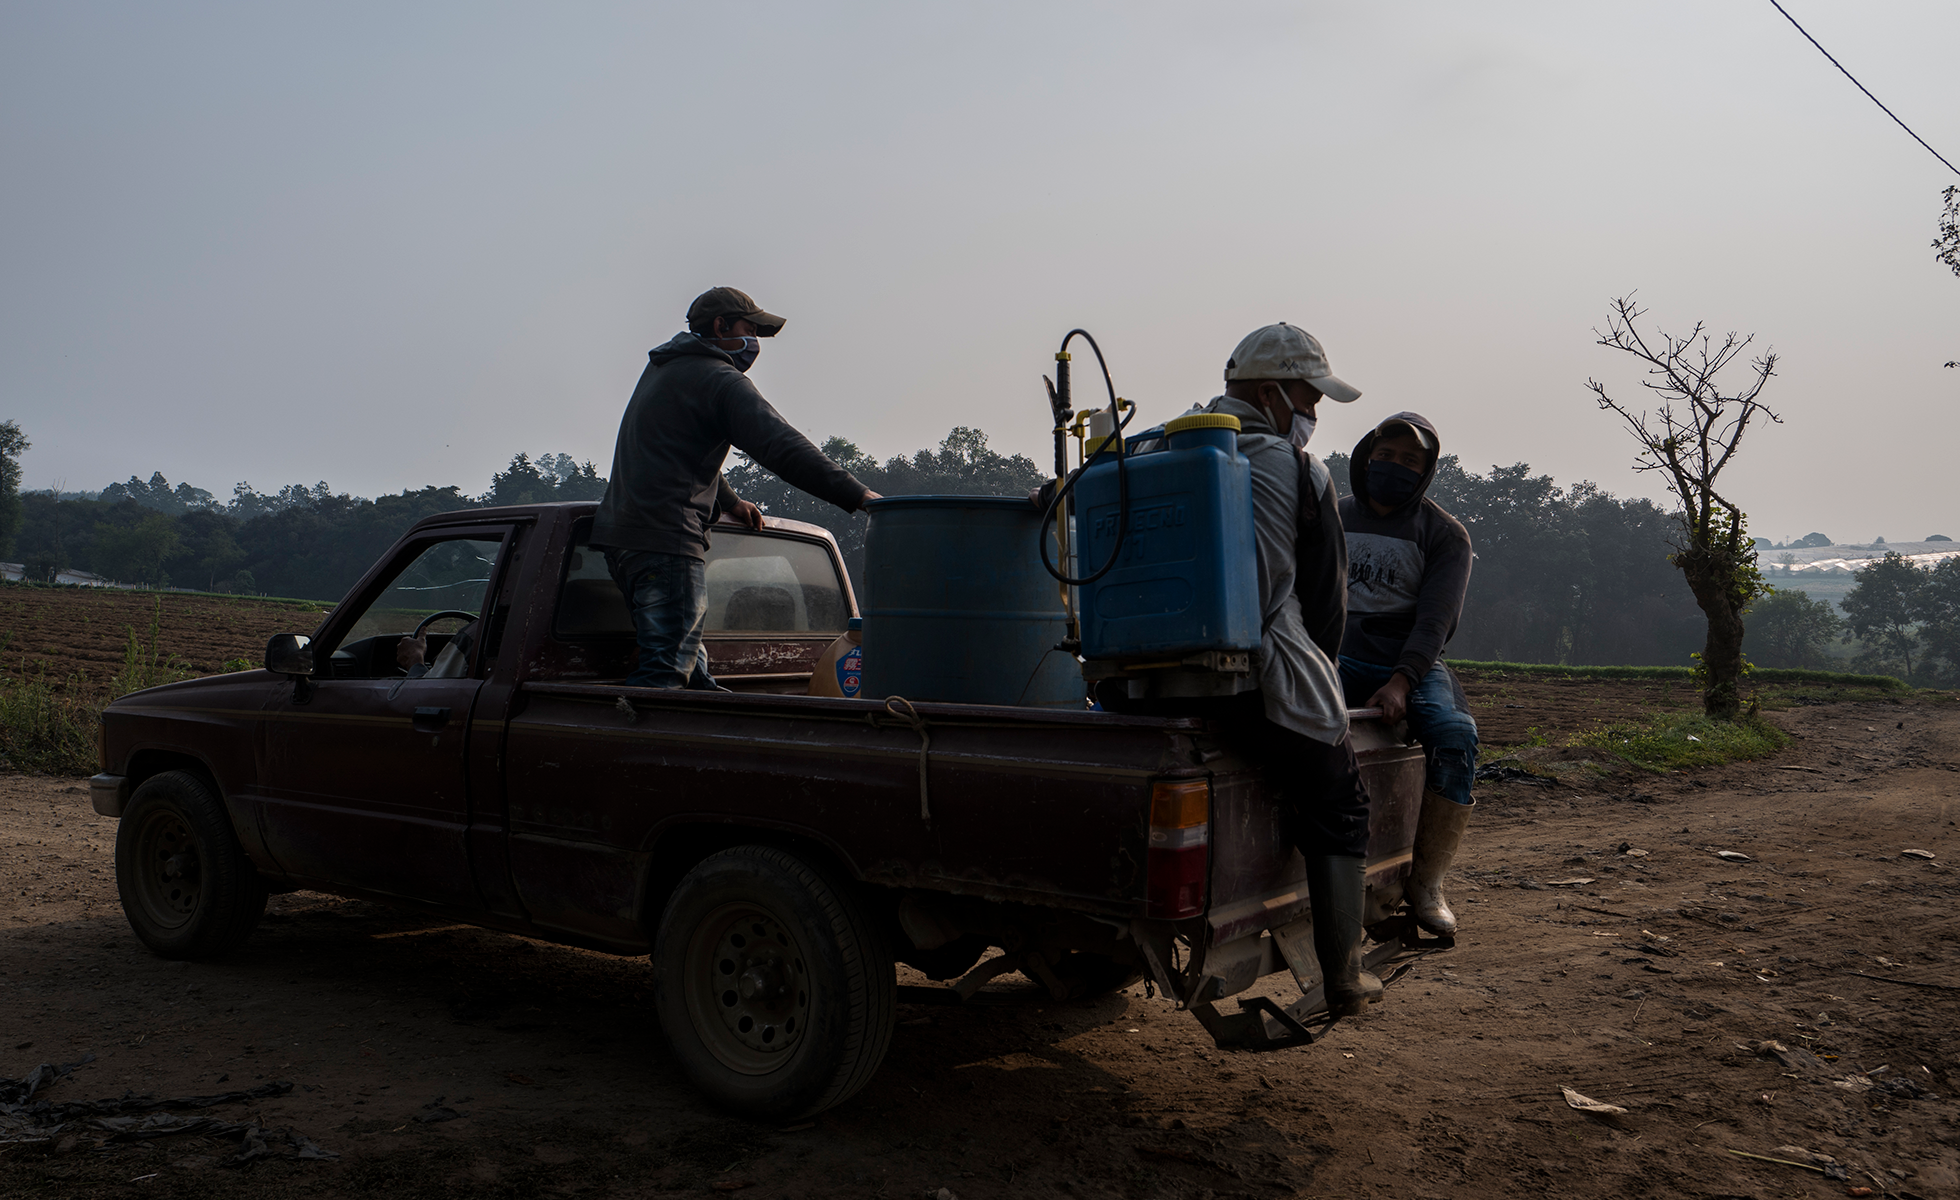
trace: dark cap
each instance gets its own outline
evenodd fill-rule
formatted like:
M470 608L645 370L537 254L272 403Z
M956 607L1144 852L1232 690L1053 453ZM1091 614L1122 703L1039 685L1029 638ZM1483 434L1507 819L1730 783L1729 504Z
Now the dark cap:
M785 323L785 319L765 311L745 293L732 287L715 287L697 297L689 307L686 318L690 325L710 322L717 317L740 317L748 319L757 326L758 337L774 337Z

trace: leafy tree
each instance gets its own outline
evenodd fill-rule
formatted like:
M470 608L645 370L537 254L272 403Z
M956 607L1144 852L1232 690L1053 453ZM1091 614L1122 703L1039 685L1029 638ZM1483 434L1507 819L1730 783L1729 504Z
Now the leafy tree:
M1828 601L1813 600L1804 591L1778 590L1754 605L1746 620L1745 652L1754 663L1773 668L1814 668L1823 666L1826 660L1826 647L1842 630L1844 623Z
M1841 602L1850 634L1866 642L1867 648L1857 661L1864 668L1895 671L1910 680L1915 674L1914 654L1919 648L1918 618L1923 604L1921 594L1927 575L1896 552L1888 552L1882 559L1854 573L1855 584Z
M606 481L591 462L580 463L563 454L546 454L533 461L528 454L520 453L514 456L506 470L493 475L491 488L480 500L487 505L504 505L538 503L568 500L595 500L603 497Z
M484 504L495 506L546 502L556 499L556 480L540 471L527 454L521 453L514 456L506 470L493 475L491 488L481 499Z
M1753 377L1736 390L1725 391L1720 378L1754 340L1731 332L1717 345L1699 322L1682 338L1659 331L1655 342L1639 332L1638 321L1646 313L1628 296L1614 300L1605 333L1595 330L1597 343L1628 355L1644 365L1642 384L1658 401L1653 410L1615 400L1601 382L1588 380L1598 406L1615 414L1640 446L1635 470L1660 472L1683 509L1674 560L1706 618L1706 637L1699 665L1704 673L1704 711L1710 719L1733 720L1740 711L1739 686L1743 671L1743 618L1753 601L1769 591L1757 566L1757 553L1740 508L1717 491L1719 476L1732 460L1748 427L1757 417L1780 424L1780 418L1758 399L1774 372L1777 356L1770 350L1751 362Z
M1956 276L1960 276L1960 186L1948 186L1943 192L1944 203L1939 226L1939 235L1932 244L1936 252L1936 260L1949 267ZM1960 360L1951 360L1943 365L1948 368L1960 367Z
M176 521L181 544L165 565L173 577L189 581L208 590L217 590L219 581L229 577L244 561L244 553L233 536L238 524L219 510L195 510L184 514Z
M1833 544L1831 539L1826 535L1820 532L1812 532L1790 544L1797 548L1822 548Z
M943 439L936 451L922 449L909 456L897 455L881 464L851 441L835 436L822 443L823 452L876 492L887 496L927 494L994 495L1024 495L1049 478L1032 460L1023 455L1005 456L990 449L986 433L967 427L956 427ZM820 525L835 536L854 583L861 589L866 521L795 489L738 452L723 473L738 496L757 504L766 514Z
M144 507L174 515L192 511L214 509L218 506L211 492L183 483L173 488L161 472L154 472L146 483L133 475L123 484L111 484L104 488L99 498L110 503L131 500Z
M0 422L0 558L12 553L15 537L22 520L22 504L20 495L21 469L19 458L31 445L16 421Z
M1917 595L1916 613L1921 622L1919 630L1924 649L1922 665L1929 675L1945 686L1960 684L1960 559L1947 559L1926 571Z
M167 586L170 580L163 563L178 552L181 542L176 521L168 514L144 510L134 501L125 500L110 510L109 517L97 524L94 537L93 557L98 571L120 581Z

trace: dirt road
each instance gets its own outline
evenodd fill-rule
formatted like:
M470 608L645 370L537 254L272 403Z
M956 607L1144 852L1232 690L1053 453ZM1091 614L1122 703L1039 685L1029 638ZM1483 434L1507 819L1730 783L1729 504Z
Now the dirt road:
M1845 1196L1847 1185L1929 1200L1960 1195L1960 927L1952 860L1960 857L1960 704L1921 701L1814 706L1775 716L1801 739L1777 761L1667 777L1572 770L1557 787L1489 786L1453 887L1466 930L1459 948L1421 961L1368 1016L1342 1023L1320 1045L1260 1056L1216 1052L1193 1019L1136 990L1092 1003L905 1009L889 1061L858 1099L802 1128L759 1127L707 1111L679 1076L653 1023L644 965L310 894L279 897L245 951L221 964L167 964L141 950L121 917L111 875L114 823L95 817L78 781L0 776L0 1077L96 1056L46 1092L48 1099L199 1095L290 1079L288 1095L214 1107L220 1120L293 1130L341 1156L333 1162L271 1158L226 1168L238 1141L184 1136L106 1146L89 1137L0 1152L0 1196L637 1196L684 1192L770 1197L1245 1196ZM1794 1158L1787 1146L1836 1157L1850 1179L1728 1153ZM1630 1110L1621 1117L1587 1115L1566 1106L1560 1086Z

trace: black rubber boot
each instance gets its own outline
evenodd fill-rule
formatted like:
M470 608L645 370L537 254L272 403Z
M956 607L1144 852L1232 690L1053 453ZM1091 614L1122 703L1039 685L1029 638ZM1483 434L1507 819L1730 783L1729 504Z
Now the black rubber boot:
M1377 977L1361 969L1362 915L1365 883L1365 859L1323 855L1304 858L1310 895L1315 952L1321 967L1329 1012L1336 1017L1356 1015L1383 995L1383 985Z

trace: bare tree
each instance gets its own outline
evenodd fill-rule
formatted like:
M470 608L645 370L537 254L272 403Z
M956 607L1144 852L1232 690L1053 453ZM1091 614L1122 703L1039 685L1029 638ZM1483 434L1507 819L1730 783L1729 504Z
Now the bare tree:
M1740 508L1716 490L1719 476L1735 457L1747 428L1758 416L1778 424L1782 420L1758 399L1774 372L1778 356L1771 350L1748 362L1753 374L1739 391L1724 391L1719 377L1742 356L1755 337L1729 333L1717 344L1701 322L1681 338L1657 330L1651 340L1637 329L1644 313L1631 294L1611 301L1612 313L1605 331L1595 330L1597 344L1631 355L1644 365L1651 407L1617 401L1600 381L1588 380L1598 406L1617 415L1641 447L1635 470L1661 472L1682 507L1680 534L1671 560L1682 572L1709 626L1700 660L1704 680L1704 710L1710 718L1733 721L1740 709L1739 686L1743 671L1743 617L1754 600L1770 591L1758 568L1756 549Z
M1939 236L1932 244L1938 261L1952 269L1956 276L1960 276L1960 186L1950 186L1943 190L1944 205L1939 226ZM1960 367L1960 360L1946 362L1944 366L1948 368Z

